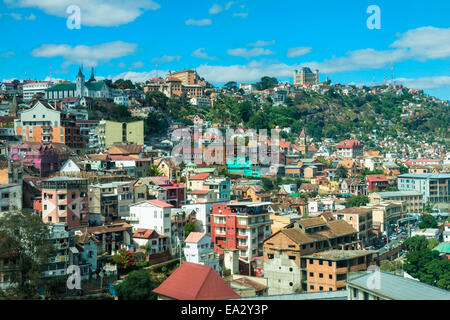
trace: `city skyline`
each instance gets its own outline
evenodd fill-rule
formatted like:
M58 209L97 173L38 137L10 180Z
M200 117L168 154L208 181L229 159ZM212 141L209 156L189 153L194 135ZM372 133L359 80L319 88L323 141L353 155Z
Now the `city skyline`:
M272 76L281 81L292 81L293 70L306 66L319 69L321 82L328 75L333 83L364 85L380 84L391 79L408 87L420 89L441 99L450 99L450 28L441 13L450 10L450 4L442 2L439 6L433 6L423 1L412 1L407 5L382 1L349 1L344 4L327 1L316 4L288 1L281 3L269 1L198 1L191 3L128 0L119 2L115 1L22 1L2 0L0 4L0 26L7 31L0 53L0 81L26 78L44 80L50 77L73 80L80 65L86 68L96 66L96 76L114 79L124 78L142 82L157 75L165 76L168 70L196 69L200 76L217 85L228 81L245 82L256 82L263 76ZM81 9L81 29L69 29L67 7L74 4ZM366 22L373 14L366 11L373 4L380 8L380 29L369 29Z

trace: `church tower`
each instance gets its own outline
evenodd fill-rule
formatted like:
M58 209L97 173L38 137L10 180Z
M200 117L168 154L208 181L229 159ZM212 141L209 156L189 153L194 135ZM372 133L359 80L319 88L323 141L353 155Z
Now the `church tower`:
M76 96L81 98L82 97L84 96L85 90L85 78L81 70L81 68L79 68L79 71L76 80Z
M306 133L304 127L300 135L299 140L299 152L304 156L302 157L307 157L308 153L308 149L307 138Z
M91 71L91 75L89 80L87 81L90 82L96 82L96 80L94 76L94 67L92 67Z

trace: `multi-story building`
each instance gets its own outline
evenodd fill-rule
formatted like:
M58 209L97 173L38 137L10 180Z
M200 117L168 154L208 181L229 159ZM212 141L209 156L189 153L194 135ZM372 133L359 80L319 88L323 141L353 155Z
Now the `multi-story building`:
M344 220L354 228L358 233L358 239L362 241L363 246L366 246L371 241L373 221L372 216L372 209L364 207L352 207L335 211L333 214L334 218L338 220Z
M169 203L157 200L147 200L130 205L130 215L124 218L133 226L134 233L138 228L155 230L158 234L171 237L171 209L173 206Z
M95 131L98 138L98 148L109 148L115 144L129 143L133 143L139 145L144 145L144 126L143 121L137 121L126 123L115 122L113 121L102 120L99 124Z
M372 208L372 215L373 229L374 231L385 232L390 224L394 224L405 215L406 210L406 206L404 202L398 201L383 201L378 203L369 203L366 207ZM389 233L393 230L389 229Z
M44 222L51 223L57 223L65 225L70 228L80 226L80 225L87 226L89 223L88 196L87 197L88 186L87 188L88 183L87 179L68 177L54 177L47 180L42 181L41 185L42 191L42 218Z
M202 108L206 108L211 106L211 101L209 98L205 97L194 97L190 99L190 103L195 106Z
M388 180L386 176L384 175L374 174L376 175L367 175L364 180L367 186L369 192L376 192L385 190L388 186Z
M13 211L18 211L22 210L22 183L18 184L0 184L0 215Z
M186 213L191 215L195 215L196 219L196 227L198 230L200 232L211 234L211 219L212 209L213 205L220 204L224 204L229 201L212 201L210 202L197 203L187 204L183 205L182 208Z
M376 204L385 201L401 201L405 203L406 207L405 206L406 213L422 213L424 205L423 202L423 196L421 192L417 191L394 191L392 192L378 192L370 193L369 196L370 202Z
M342 141L336 146L337 152L336 152L338 156L345 158L355 158L362 157L363 155L363 144L358 140L352 139L348 139Z
M47 89L53 86L53 82L43 81L34 81L36 82L32 82L24 83L22 87L23 93L23 101L27 101L32 100L33 96L36 94L42 94L43 97L45 94L46 89Z
M363 180L358 178L345 178L347 179L343 179L341 183L339 188L341 193L345 194L358 195L367 195L367 186Z
M231 183L229 178L227 177L218 177L216 178L210 177L205 180L203 184L203 188L209 190L213 190L216 195L216 200L219 201L227 201L231 199Z
M357 232L353 227L343 220L336 220L328 221L323 217L317 217L298 220L277 231L264 241L264 278L268 278L269 295L280 294L289 294L301 291L307 291L306 283L307 277L307 270L306 261L300 258L318 252L334 249L343 250L351 250L360 249L361 245L361 241L357 239Z
M346 290L345 282L350 272L359 272L367 270L371 265L378 266L378 259L375 251L361 250L328 250L301 257L302 264L306 265L306 271L307 275L306 282L307 292L316 292L331 291Z
M319 83L319 70L315 70L313 73L310 68L306 67L303 67L300 71L296 70L294 70L294 85L302 85L300 86L307 85L314 85Z
M21 162L25 165L29 165L36 169L39 176L44 177L48 177L52 173L59 169L59 161L60 157L58 151L54 148L52 144L48 145L37 142L28 142L18 145L12 145L10 152L10 159L15 162Z
M98 222L113 221L122 217L127 217L129 214L129 205L134 204L134 190L133 186L134 182L128 181L123 181L121 182L101 183L99 184L89 185L89 213L96 216Z
M234 203L213 205L213 211L211 217L211 238L214 245L215 252L222 255L224 249L238 249L240 258L250 259L263 255L263 242L271 233L270 226L272 222L269 217L268 206L271 202L262 202L258 203L246 202L241 203Z
M0 290L5 291L11 286L13 285L13 279L20 280L21 274L21 269L19 259L19 253L12 249L5 249L4 242L7 241L7 238L0 238L0 246L2 249L0 253Z
M422 193L424 203L431 202L446 202L450 201L450 173L426 173L424 174L403 174L398 176L397 183L399 191L417 191Z
M14 120L14 127L16 135L21 136L23 141L40 142L38 143L51 142L63 143L75 151L80 152L84 147L83 139L80 133L80 127L76 124L76 120L75 116L52 108L49 104L43 101L37 101L31 109L26 110L20 113L18 119Z
M200 264L211 266L215 271L219 272L219 260L214 251L214 245L211 241L211 238L208 234L199 232L191 232L186 238L185 240L184 255L187 262L195 263Z

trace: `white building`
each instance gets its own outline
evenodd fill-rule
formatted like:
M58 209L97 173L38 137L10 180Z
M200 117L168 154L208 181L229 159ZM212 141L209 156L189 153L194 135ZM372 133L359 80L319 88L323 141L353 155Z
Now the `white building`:
M223 204L228 202L224 201L222 202L210 202L190 204L186 204L181 207L187 214L191 214L195 213L196 219L196 225L199 231L202 232L210 233L210 215L212 212L212 206L216 204Z
M336 201L333 199L322 199L324 200L320 200L308 202L308 213L311 214L317 214L322 213L322 212L331 210L332 211L345 208L345 206L336 206Z
M214 245L211 241L211 237L205 233L197 232L191 232L186 239L185 242L184 254L187 262L195 263L205 265L212 267L215 271L219 272L219 261L218 257L214 254Z
M36 82L32 82L24 84L23 85L23 101L27 101L32 100L32 98L35 94L40 93L45 94L45 90L53 86L53 82L42 81L38 81Z
M426 229L417 229L412 231L412 233L411 237L418 236L424 236L428 239L432 239L434 238L438 240L439 240L440 234L440 232L438 228L428 228Z
M445 228L443 234L443 238L444 242L450 242L450 222L446 222L445 224Z
M2 184L0 187L0 216L11 211L18 211L22 210L22 184Z
M114 103L120 105L124 106L128 106L129 104L129 99L127 95L122 95L114 97Z
M171 210L174 206L159 200L148 200L130 205L130 212L129 216L124 218L133 226L133 232L135 232L138 228L155 230L158 234L170 237L171 235Z
M190 99L190 103L195 106L203 108L210 107L211 105L211 101L209 98L205 97L194 97Z

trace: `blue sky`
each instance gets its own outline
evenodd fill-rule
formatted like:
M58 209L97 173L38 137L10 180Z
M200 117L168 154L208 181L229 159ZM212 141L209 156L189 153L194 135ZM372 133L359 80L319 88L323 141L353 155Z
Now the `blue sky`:
M450 28L447 14L450 10L450 1L443 0L419 1L355 1L253 0L220 1L198 0L185 1L177 0L0 0L0 29L3 33L0 48L0 81L18 78L44 79L50 76L50 67L54 78L74 80L79 65L84 64L85 75L89 76L89 66L95 66L97 75L114 79L121 78L143 81L156 75L156 60L160 76L168 71L194 67L199 74L214 84L230 81L245 82L257 81L264 75L273 76L284 81L292 81L293 70L305 66L319 69L323 81L327 73L333 82L363 84L382 83L385 76L390 80L392 64L396 81L411 87L419 88L442 99L450 99ZM67 7L77 5L81 11L81 29L67 28ZM366 22L372 14L366 12L370 4L380 7L381 29L369 29Z

